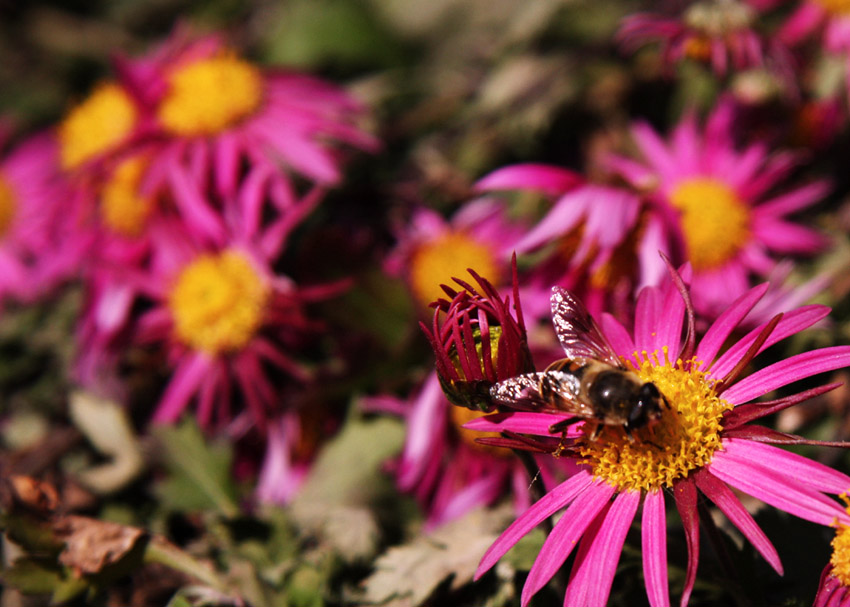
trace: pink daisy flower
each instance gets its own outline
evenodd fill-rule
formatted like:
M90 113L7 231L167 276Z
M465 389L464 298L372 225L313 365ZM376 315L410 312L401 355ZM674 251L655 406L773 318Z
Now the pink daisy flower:
M644 211L645 205L639 196L628 190L610 186L582 183L581 177L571 171L548 165L520 164L499 169L480 180L476 186L481 191L515 190L537 191L556 200L546 215L513 246L519 255L549 252L524 274L522 296L525 308L532 318L542 318L548 315L551 285L558 285L581 294L591 310L616 309L621 311L627 308L637 287L647 284L657 284L664 274L658 263L658 250L666 250L667 244L662 237L664 230L655 216Z
M151 257L162 243L169 249L168 239L202 241L204 236L168 211L168 193L152 187L145 170L148 155L138 156L128 156L116 165L103 183L97 200L98 216L92 229L95 244L83 270L86 301L78 330L79 355L75 364L76 379L88 387L117 395L121 392L112 375L117 353L134 319L132 313L145 291L145 280L131 279L149 272ZM315 188L292 203L288 212L270 219L263 215L263 205L267 191L269 172L264 166L250 169L239 185L233 200L243 212L241 216L230 215L221 217L232 240L249 245L262 260L277 259L290 234L321 200L324 190ZM160 237L153 242L156 232Z
M676 274L674 283L644 289L638 297L632 333L608 314L601 317L602 330L579 302L566 291L554 287L552 297L553 323L568 358L579 364L589 359L605 361L638 383L640 399L629 405L628 421L613 423L587 412L576 417L557 407L536 405L542 385L565 387L573 375L557 374L544 381L535 373L498 384L492 392L499 403L533 410L487 416L466 424L468 429L508 433L509 438L486 439L487 444L513 446L548 444L557 457L574 459L584 468L548 493L508 527L483 557L476 576L485 573L522 537L542 521L565 509L544 543L522 589L522 607L561 567L573 550L577 550L564 605L605 606L626 536L640 507L643 565L649 603L654 607L669 606L665 496L671 494L683 523L689 554L681 605L687 605L695 582L699 555L699 525L712 525L710 517L699 517L697 505L700 492L718 508L779 574L783 569L776 550L732 490L737 490L801 518L827 526L850 523L850 518L838 502L828 497L846 491L850 476L770 444L822 444L751 423L758 419L836 387L835 383L771 401L755 400L796 381L850 365L850 346L829 347L796 355L742 377L744 370L759 352L817 322L829 312L824 306L807 306L784 314L746 334L721 354L727 339L765 292L767 285L756 286L731 304L696 344L692 311L685 286ZM578 437L551 431L553 425L573 418Z
M424 308L444 295L441 285L451 283L453 277L465 275L468 268L473 268L480 276L485 276L496 286L504 284L510 279L510 261L515 244L524 233L524 227L508 218L507 210L503 202L492 198L479 198L465 204L448 220L434 210L422 206L415 210L408 224L397 229L398 244L385 260L384 269L392 277L404 277L415 300Z
M740 148L733 141L733 107L731 101L721 101L701 129L694 114L689 114L675 128L666 142L648 124L639 123L631 130L643 162L619 157L611 157L611 166L636 188L647 193L667 227L668 246L660 249L681 252L681 257L692 265L694 274L691 290L697 312L713 318L749 287L752 276L766 277L774 267L778 256L812 254L822 249L827 241L820 233L788 220L788 216L811 206L823 198L829 189L828 181L818 180L795 188L783 187L781 193L774 193L799 160L791 153L769 155L767 146L757 142Z
M246 166L267 169L269 201L278 212L285 212L297 201L292 192L292 178L298 176L320 185L331 186L341 179L342 156L336 142L374 152L379 144L356 124L366 111L348 93L332 84L304 74L263 69L238 56L217 35L191 40L178 30L159 50L139 60L121 59L117 63L121 80L151 115L155 140L160 148L151 161L150 171L173 195L175 204L187 220L219 244L227 237L219 215L210 204L220 200L228 216Z
M162 222L152 232L153 250L150 266L138 272L125 271L124 279L152 305L134 322L139 343L158 343L164 345L173 374L153 415L154 423L173 423L193 403L197 403L197 421L206 429L223 427L238 415L232 406L234 392L238 392L253 425L263 430L283 407L271 378L273 371L302 382L307 379L307 371L290 355L319 324L306 317L304 303L330 296L340 290L341 284L300 288L287 278L273 273L268 259L254 242L234 241L225 248L215 249L195 244L187 235L182 225Z
M717 75L724 76L731 69L739 71L751 68L769 66L787 74L792 61L788 50L772 38L765 39L752 28L759 15L749 3L736 0L704 0L686 3L679 15L664 15L652 13L638 13L625 17L616 36L624 48L631 52L648 43L659 43L663 63L669 67L677 64L686 59L708 64Z
M75 213L70 186L62 178L57 169L57 146L54 138L46 133L27 138L0 158L0 298L11 297L20 301L28 302L45 295L78 271L80 262L90 243L88 236L79 224L80 219ZM6 133L0 133L0 147L5 143Z

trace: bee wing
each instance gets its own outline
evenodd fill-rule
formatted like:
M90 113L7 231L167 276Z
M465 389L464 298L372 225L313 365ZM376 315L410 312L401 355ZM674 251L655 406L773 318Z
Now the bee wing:
M559 413L570 413L579 417L590 418L596 416L593 408L579 399L580 381L574 374L556 370L525 374L494 384L490 390L491 398L500 404L519 410L536 411L545 411Z
M541 379L545 373L538 372L536 373L529 373L504 380L493 385L490 389L491 398L500 404L514 408L536 410L546 405L539 389Z
M608 340L602 333L598 325L583 304L568 291L559 287L553 287L550 302L554 328L560 343L566 354L566 358L574 360L583 359L590 359L599 360L621 369L624 365Z

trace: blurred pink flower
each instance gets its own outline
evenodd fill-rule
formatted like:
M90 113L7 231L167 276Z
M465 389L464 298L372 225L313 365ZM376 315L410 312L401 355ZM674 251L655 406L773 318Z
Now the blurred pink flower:
M116 61L120 79L152 116L153 136L159 149L150 161L154 184L166 184L175 204L187 221L218 245L226 240L225 218L247 212L234 204L246 167L256 176L262 173L267 199L276 213L286 213L298 200L293 191L296 176L327 187L340 181L343 156L338 142L372 152L379 146L376 139L357 126L366 109L349 94L331 83L308 75L261 68L238 56L218 35L192 39L179 29L159 49L140 59L122 58Z
M772 271L779 256L813 254L823 249L828 241L816 231L788 220L787 216L811 206L821 200L831 188L826 180L818 180L792 189L784 185L780 194L775 191L799 161L791 152L769 154L768 145L758 142L739 148L733 138L733 104L727 100L717 104L702 128L693 113L687 115L674 129L666 142L648 124L641 122L633 127L632 132L643 162L612 156L609 164L635 188L646 193L655 205L655 211L662 219L668 244L659 248L692 265L694 274L691 290L697 312L713 319L750 286L752 276L765 277Z
M699 492L709 499L780 574L783 570L776 550L732 490L738 490L796 516L823 525L850 524L850 518L840 504L827 496L846 492L850 477L819 463L768 444L823 444L750 423L838 386L834 383L768 402L755 400L791 383L850 364L850 345L824 348L775 362L742 378L743 370L759 352L819 321L829 310L819 305L799 308L752 330L720 355L721 348L767 289L767 285L756 286L730 305L697 343L691 320L687 324L686 338L681 338L686 318L693 319L684 285L668 282L660 287L648 287L639 294L632 333L608 314L601 318L603 329L588 326L585 314L574 315L566 302L571 299L562 289L553 288L552 307L556 331L566 352L576 351L577 343L587 343L602 356L620 358L645 382L652 382L670 405L655 422L633 431L634 441L628 441L623 427L602 425L594 438L594 421L574 424L585 429L573 438L550 433L551 424L570 419L571 415L536 412L500 413L466 423L468 429L490 432L513 432L534 439L538 445L547 440L561 459L573 458L584 468L543 497L512 523L484 555L476 576L489 570L518 540L545 519L566 508L543 545L525 583L521 599L524 607L561 567L575 547L577 551L564 605L605 606L624 541L641 504L644 577L650 605L657 607L669 606L665 494L672 494L684 528L689 554L681 605L687 605L694 585L699 557Z
M551 286L557 285L580 293L592 311L628 309L637 288L645 284L656 284L665 272L659 265L658 251L668 246L661 238L663 230L654 216L644 212L646 206L639 195L627 189L587 183L576 173L554 166L535 164L519 164L498 169L477 182L476 188L483 191L523 190L540 192L556 200L540 221L513 245L518 255L525 255L543 251L548 253L523 274L522 303L530 317L539 319L548 315Z
M509 219L505 205L492 198L479 198L466 203L448 220L432 209L420 207L415 210L409 223L396 229L397 245L384 262L384 270L393 277L404 277L415 299L422 309L445 295L440 284L452 284L452 278L467 275L467 269L472 269L498 287L510 280L510 261L516 243L525 232L522 225Z
M775 38L761 36L753 27L759 16L754 7L749 3L737 0L703 0L695 2L683 3L684 7L679 14L669 15L650 13L638 13L630 15L624 19L616 36L624 48L631 52L648 43L658 43L664 65L671 67L686 59L708 64L717 75L724 76L731 70L739 71L756 67L770 67L788 79L793 62L790 52Z
M51 134L38 134L23 141L0 158L0 299L10 297L22 302L30 302L49 293L61 283L77 273L82 258L90 244L89 233L82 227L82 218L69 185L62 177L58 168L58 151L55 139ZM0 147L5 144L5 133L0 133Z

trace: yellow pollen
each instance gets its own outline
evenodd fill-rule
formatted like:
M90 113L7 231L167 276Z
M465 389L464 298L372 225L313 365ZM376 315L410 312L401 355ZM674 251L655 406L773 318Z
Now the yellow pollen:
M0 174L0 237L5 236L11 226L17 210L16 198L13 189L6 179Z
M688 258L695 270L710 270L718 268L732 259L751 238L749 208L730 187L715 179L699 177L685 180L675 187L670 196L671 203L681 212L682 227L688 251Z
M441 297L446 297L439 284L454 286L453 277L468 278L467 267L472 269L497 286L500 282L500 272L492 251L489 246L475 240L466 233L458 231L449 231L432 241L422 244L415 250L410 263L410 278L412 289L416 297L422 304L427 305Z
M641 366L636 370L642 381L654 383L670 404L670 409L663 408L661 417L653 423L634 432L635 442L629 442L623 428L615 426L603 426L599 435L593 441L589 438L591 424L586 424L586 441L580 451L583 461L592 467L594 476L602 479L621 490L655 490L666 487L670 488L676 480L686 478L690 472L708 464L716 450L721 447L721 414L733 406L715 394L712 382L708 381L695 360L686 366L680 360L673 364L668 361L665 347L662 363L656 354L643 353Z
M843 586L850 587L850 527L840 523L831 544L833 551L830 561L832 568L832 574L840 580ZM849 506L850 504L847 493L840 496ZM847 507L848 513L850 513L850 507Z
M138 117L137 109L129 95L116 83L105 83L96 88L88 98L70 111L58 128L58 137L60 145L60 159L62 167L67 170L75 168L99 155L113 151L126 140L136 125Z
M850 14L850 0L816 0L816 3L820 5L828 14L835 16L845 16Z
M147 166L147 160L137 156L128 158L119 164L103 187L101 194L100 204L99 208L102 221L111 231L126 237L135 237L140 235L144 230L146 223L154 208L155 201L150 198L141 196L138 190L141 179Z
M164 128L176 135L185 136L200 136L217 134L234 125L255 112L261 103L263 95L263 79L259 70L247 62L226 52L212 57L189 63L174 70L168 78L169 91L158 107L158 116Z
M214 355L240 350L249 342L261 326L271 293L270 287L256 271L247 257L239 252L230 250L217 254L201 255L180 272L168 298L168 303L174 323L174 330L178 339L190 348Z
M452 424L455 428L461 441L477 451L500 457L507 457L512 455L511 451L507 449L482 444L475 441L476 438L489 437L497 437L501 434L497 432L481 432L468 429L461 427L465 424L488 413L485 412L472 410L465 407L450 405L449 416Z

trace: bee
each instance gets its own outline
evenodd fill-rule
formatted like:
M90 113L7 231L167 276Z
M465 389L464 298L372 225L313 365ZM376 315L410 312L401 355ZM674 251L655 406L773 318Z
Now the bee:
M569 424L581 421L597 422L590 439L595 439L603 426L619 426L623 428L629 441L634 442L632 432L649 425L662 415L662 404L669 408L669 403L653 382L643 382L635 371L625 366L584 305L565 289L553 287L551 299L552 314L555 331L566 357L551 364L542 372L528 373L494 384L489 391L492 399L501 404L518 409L571 414L575 417L551 425L550 433L563 432Z

